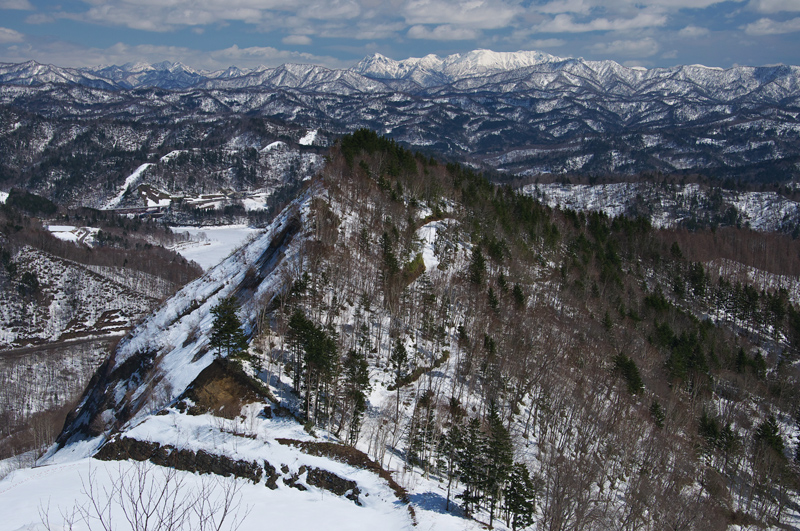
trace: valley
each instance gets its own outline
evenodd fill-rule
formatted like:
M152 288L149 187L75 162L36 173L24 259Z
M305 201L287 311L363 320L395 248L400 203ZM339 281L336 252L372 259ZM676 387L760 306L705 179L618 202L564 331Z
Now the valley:
M183 529L260 529L266 523L295 528L625 530L800 528L800 257L794 67L638 69L535 53L497 54L485 50L457 56L396 61L373 55L347 71L297 65L214 74L171 65L74 70L5 64L0 70L1 265L0 274L0 507L11 529L114 529L124 524L131 503L145 503Z

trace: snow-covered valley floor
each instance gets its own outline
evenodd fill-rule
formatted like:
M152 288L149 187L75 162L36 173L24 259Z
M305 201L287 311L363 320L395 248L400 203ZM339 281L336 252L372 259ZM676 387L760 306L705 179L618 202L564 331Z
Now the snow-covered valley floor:
M252 236L261 232L261 230L243 225L231 225L215 227L171 227L172 232L189 234L192 239L188 242L183 242L172 248L188 260L193 260L206 271L219 263L233 251L241 246Z

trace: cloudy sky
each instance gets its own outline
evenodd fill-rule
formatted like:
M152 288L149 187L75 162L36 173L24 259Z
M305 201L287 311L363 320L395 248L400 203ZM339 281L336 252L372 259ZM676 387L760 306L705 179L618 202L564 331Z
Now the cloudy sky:
M564 57L615 60L624 64L650 67L695 64L724 67L736 65L800 64L800 0L604 0L84 0L0 0L0 62L36 61L74 67L133 62L179 61L199 69L221 69L233 64L241 67L274 66L287 62L320 64L331 67L349 67L365 56L378 52L395 59L430 54L444 55L483 48L499 51L538 50Z

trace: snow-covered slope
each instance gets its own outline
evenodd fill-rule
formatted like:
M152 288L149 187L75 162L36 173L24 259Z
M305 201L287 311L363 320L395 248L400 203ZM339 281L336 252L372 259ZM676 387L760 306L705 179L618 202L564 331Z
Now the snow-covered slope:
M554 183L525 185L522 192L539 199L550 207L582 211L602 212L611 217L622 216L645 216L657 228L673 228L680 225L743 225L759 231L793 233L800 224L800 204L775 192L741 192L707 187L696 184L683 185L636 182L593 185L578 185Z
M112 119L201 121L205 124L230 113L273 117L309 129L345 132L368 126L409 145L465 156L503 172L528 174L581 172L593 174L682 171L696 169L773 180L797 175L800 122L795 108L800 97L800 68L791 66L712 68L696 65L651 69L629 68L612 61L589 61L579 58L562 58L531 51L507 53L480 50L445 57L429 56L396 61L380 55L369 56L350 69L330 69L313 65L286 64L275 68L231 69L219 72L199 72L179 64L129 65L85 71L86 79L64 69L31 64L0 65L0 103L34 109L49 116L97 115L99 102L103 104L101 113ZM102 79L108 85L99 90L96 79Z

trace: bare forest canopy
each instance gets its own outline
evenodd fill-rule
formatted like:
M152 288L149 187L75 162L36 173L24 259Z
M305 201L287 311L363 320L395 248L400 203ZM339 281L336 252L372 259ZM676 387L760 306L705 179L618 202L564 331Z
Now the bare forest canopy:
M0 210L0 244L9 257L24 246L29 246L61 258L87 265L120 268L150 274L170 282L176 289L198 276L202 271L197 265L188 261L175 252L163 247L181 241L184 236L174 234L163 224L153 220L126 217L113 212L86 208L71 209L58 206L46 199L23 191L12 189L6 203ZM94 246L80 245L54 237L47 229L46 224L85 226L99 229Z
M508 435L516 444L512 455L531 470L542 529L603 529L621 524L624 529L721 529L738 522L777 525L796 504L798 477L800 310L785 287L727 275L728 269L708 265L722 259L784 275L798 274L797 243L783 236L762 237L744 229L668 231L654 229L647 220L555 210L458 164L443 164L366 130L359 130L334 146L321 177L328 194L312 201L313 238L307 243L305 269L259 327L252 344L267 353L278 337L286 339L288 350L271 350L270 360L292 377L306 420L353 442L367 438L371 455L383 463L387 446L400 452L408 464L461 481L461 502L468 512L498 513L513 467L503 442ZM373 423L365 413L364 363L380 369L397 398ZM426 271L420 251L419 228L436 223L438 232L434 251L439 266ZM469 468L467 453L483 464L483 473Z

